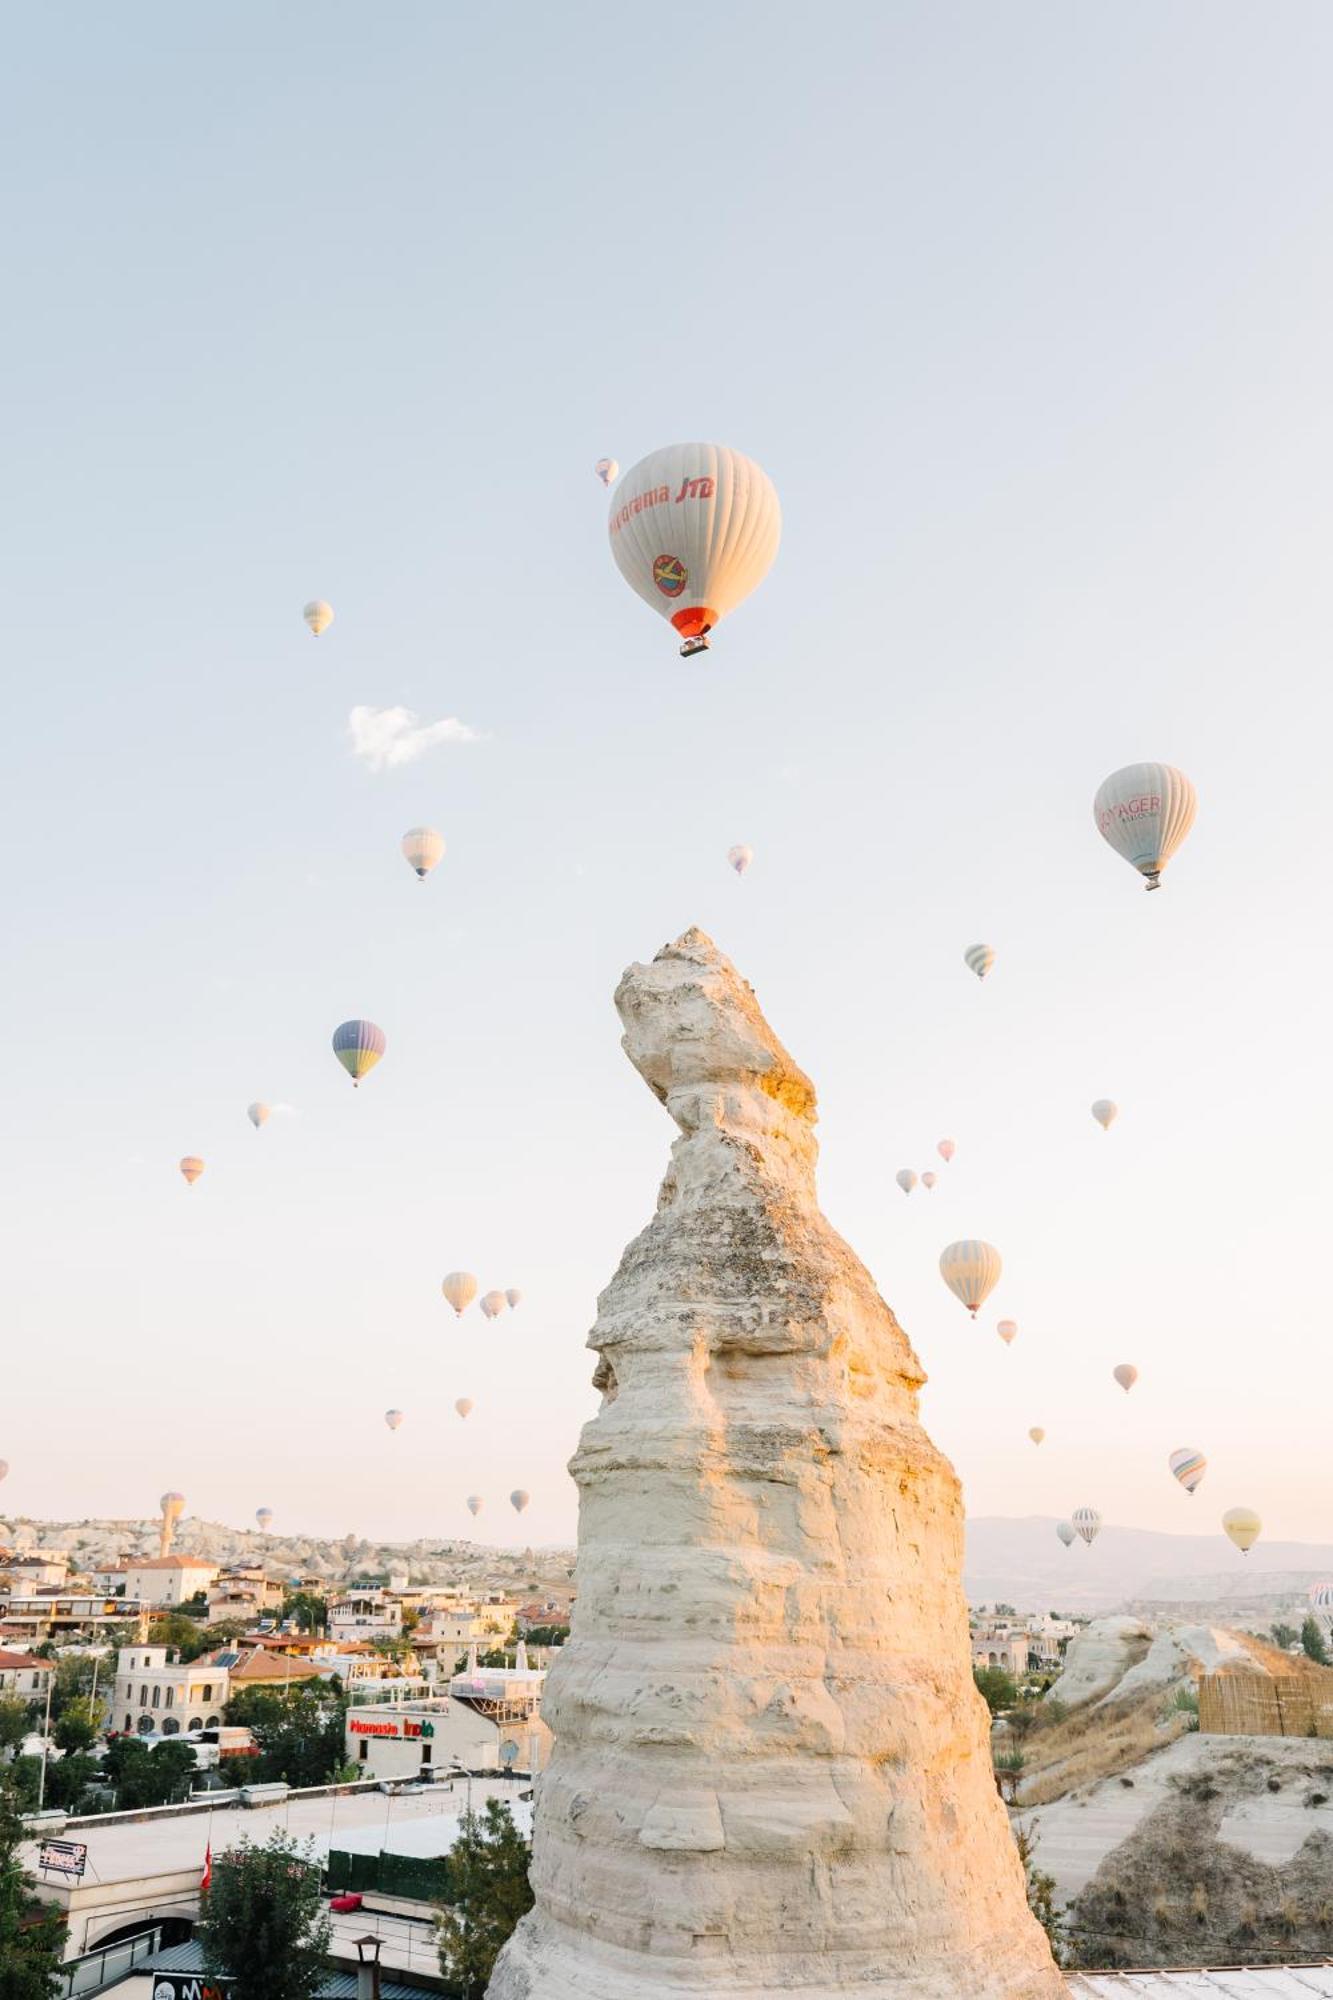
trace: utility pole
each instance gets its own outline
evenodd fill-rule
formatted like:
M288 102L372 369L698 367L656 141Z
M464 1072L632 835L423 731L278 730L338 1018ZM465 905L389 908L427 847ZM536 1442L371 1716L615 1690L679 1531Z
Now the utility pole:
M45 1781L49 1748L50 1715L55 1674L55 1664L53 1660L49 1666L43 1738L42 1758L39 1785L38 1811L43 1810Z

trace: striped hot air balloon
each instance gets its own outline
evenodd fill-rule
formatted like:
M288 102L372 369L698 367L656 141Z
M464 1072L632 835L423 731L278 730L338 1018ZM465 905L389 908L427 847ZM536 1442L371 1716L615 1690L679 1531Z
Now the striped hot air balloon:
M455 1312L460 1317L476 1296L479 1282L471 1272L455 1271L446 1275L442 1282L441 1288L443 1295Z
M705 650L711 630L758 586L776 557L781 532L781 512L776 490L757 463L726 447L702 442L672 445L650 454L626 473L613 498L608 528L613 556L620 573L639 596L673 624L682 641L682 657Z
M179 1163L179 1170L188 1185L193 1185L201 1176L205 1170L205 1163L202 1158L195 1156L184 1156Z
M386 1039L382 1030L373 1022L362 1019L353 1019L344 1022L336 1029L332 1038L333 1052L350 1077L355 1088L384 1055L386 1048Z
M1169 1470L1188 1494L1193 1494L1202 1481L1207 1469L1207 1460L1204 1454L1192 1448L1181 1448L1171 1452L1168 1460Z
M1101 1518L1097 1510L1089 1507L1080 1507L1074 1511L1070 1518L1076 1534L1089 1546L1096 1540L1101 1528Z
M965 1239L947 1246L938 1260L941 1276L948 1287L974 1317L999 1280L1002 1270L1002 1260L997 1248L979 1239Z
M964 961L967 966L981 980L985 979L993 967L996 955L993 948L983 942L971 946L964 952Z
M1333 1581L1322 1580L1314 1583L1309 1587L1308 1600L1312 1611L1320 1615L1333 1618Z
M1181 771L1165 763L1142 763L1126 766L1111 774L1099 788L1094 800L1094 820L1103 838L1144 877L1149 891L1159 888L1162 871L1189 833L1197 812L1197 798L1192 783Z

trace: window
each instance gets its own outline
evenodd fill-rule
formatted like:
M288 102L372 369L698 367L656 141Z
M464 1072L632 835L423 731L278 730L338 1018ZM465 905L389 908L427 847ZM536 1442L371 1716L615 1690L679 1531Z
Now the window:
M363 1738L359 1745L359 1757L360 1761L364 1762L368 1760L369 1744L368 1739Z
M133 1729L133 1718L132 1714L127 1714L125 1720L125 1732L128 1733Z
M211 1729L215 1729L220 1726L220 1717L215 1714L207 1717L207 1728Z
M160 1707L162 1690L160 1685L154 1685L152 1692L152 1706L155 1710Z
M179 1721L173 1716L164 1717L162 1728L163 1735L170 1736L179 1732L180 1726Z
M152 1733L153 1726L151 1716L142 1713L138 1718L137 1729L139 1735L146 1736Z
M427 1743L422 1745L421 1755L423 1765L428 1765L432 1763L433 1749L433 1744Z
M146 1686L141 1686L140 1695L140 1702L139 1704L141 1708L146 1707L148 1702L148 1690Z
M202 1700L206 1703L210 1702L213 1697L213 1689L212 1684L204 1684L202 1691Z
M174 1697L175 1691L174 1687L169 1685L166 1690L166 1699L165 1706L171 1709L174 1705Z
M189 1731L199 1731L202 1727L202 1718L196 1716L190 1718L188 1725Z

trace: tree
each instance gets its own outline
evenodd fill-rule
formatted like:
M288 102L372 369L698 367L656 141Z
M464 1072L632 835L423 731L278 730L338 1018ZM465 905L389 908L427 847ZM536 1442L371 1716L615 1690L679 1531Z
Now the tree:
M0 1751L13 1753L19 1750L31 1727L30 1706L14 1696L0 1697Z
M100 1709L95 1710L89 1696L80 1696L64 1707L63 1711L54 1723L52 1733L55 1745L64 1753L87 1751L98 1738Z
M36 1886L21 1864L20 1849L27 1836L11 1786L0 1787L0 2000L48 2000L56 1991L65 1942L66 1920L57 1908L37 1904L33 1891Z
M1279 1621L1270 1627L1272 1643L1284 1650L1288 1650L1298 1642L1300 1635L1292 1625Z
M196 1764L195 1751L187 1741L166 1740L153 1749L138 1737L118 1737L110 1743L103 1761L103 1772L109 1783L115 1787L117 1810L128 1810L167 1803L186 1794Z
M1325 1666L1329 1665L1329 1654L1323 1631L1317 1619L1311 1614L1304 1619L1300 1634L1300 1642L1305 1653L1312 1661Z
M1066 1927L1062 1913L1055 1904L1056 1885L1054 1877L1035 1866L1035 1839L1038 1822L1033 1820L1026 1829L1020 1827L1015 1829L1015 1840L1024 1870L1028 1905L1047 1935L1056 1964L1063 1965Z
M249 1761L251 1782L285 1782L293 1786L312 1786L331 1782L344 1762L346 1701L340 1686L320 1680L295 1683L289 1688L250 1688L232 1697L224 1710L225 1722L250 1727L260 1754Z
M530 1645L545 1647L559 1647L569 1638L569 1623L530 1627L525 1636Z
M216 1628L210 1628L179 1610L172 1610L154 1618L150 1628L150 1644L174 1649L183 1663L189 1663L212 1649L218 1643Z
M97 1760L77 1750L61 1758L48 1760L45 1789L46 1807L72 1811L80 1806L87 1791L100 1775L100 1766Z
M974 1682L982 1694L992 1715L1014 1705L1017 1699L1017 1687L1013 1678L1004 1668L988 1667L974 1667Z
M281 1613L282 1622L293 1626L297 1629L317 1633L326 1627L328 1618L327 1600L322 1596L308 1590L299 1590L288 1595L284 1600Z
M301 1845L279 1830L260 1846L246 1840L214 1857L212 1883L202 1902L202 1916L196 1934L202 1943L206 1976L215 1981L225 1980L229 2000L312 2000L326 1979L331 1923L321 1901L320 1874L310 1843Z
M440 1968L459 2000L482 2000L498 1954L524 1913L532 1907L533 1895L528 1878L529 1847L514 1824L509 1807L493 1799L486 1803L484 1814L468 1813L462 1818L460 1834L447 1856L450 1902L437 1913Z

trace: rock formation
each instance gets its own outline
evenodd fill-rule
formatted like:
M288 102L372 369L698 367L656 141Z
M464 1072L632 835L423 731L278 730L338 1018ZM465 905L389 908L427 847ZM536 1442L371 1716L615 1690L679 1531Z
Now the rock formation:
M557 1735L551 1765L538 1786L533 1881L537 1901L496 1964L490 2000L668 2000L668 1996L888 2000L1056 2000L1065 1990L1026 1903L1020 1867L992 1775L985 1708L973 1687L961 1575L962 1512L957 1479L916 1421L922 1368L867 1272L818 1211L814 1089L767 1026L751 991L707 937L693 929L649 964L630 967L616 994L628 1056L680 1128L654 1219L626 1251L590 1334L603 1401L571 1464L581 1495L573 1633L551 1673L546 1715Z

